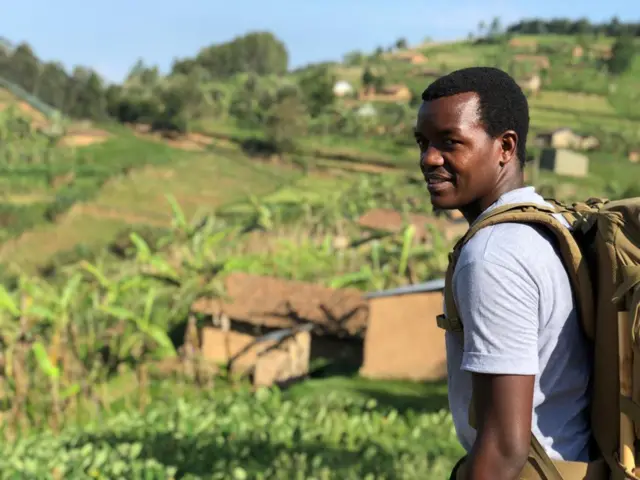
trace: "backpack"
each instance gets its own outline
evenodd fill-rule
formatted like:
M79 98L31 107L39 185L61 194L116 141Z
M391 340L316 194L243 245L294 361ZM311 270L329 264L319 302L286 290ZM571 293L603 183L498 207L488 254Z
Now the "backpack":
M453 272L462 248L470 238L482 228L504 222L534 223L549 229L554 235L570 278L582 326L591 343L594 362L590 409L592 430L598 459L592 464L551 460L533 433L528 461L522 475L522 479L567 480L594 478L611 480L640 479L640 468L636 469L636 440L640 439L640 197L616 201L594 198L567 206L553 199L544 200L553 207L531 203L510 204L498 207L479 219L457 243L449 256L444 295L446 313L437 317L438 326L446 330L462 332L463 320L458 317L452 286ZM469 423L474 429L473 394L469 411ZM573 228L569 229L552 214L561 214Z

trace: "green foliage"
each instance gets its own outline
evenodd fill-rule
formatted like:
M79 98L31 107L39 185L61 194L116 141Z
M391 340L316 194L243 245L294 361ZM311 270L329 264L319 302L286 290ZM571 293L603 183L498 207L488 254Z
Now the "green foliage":
M371 68L367 65L364 70L363 72L361 81L363 86L368 87L373 86L375 83L376 76L372 73Z
M332 74L330 69L325 66L321 66L307 71L299 81L299 85L310 113L313 117L317 116L334 102L334 98L333 87L336 81L336 77Z
M259 75L282 74L287 70L288 62L288 55L285 45L270 32L252 32L243 36L239 36L228 42L203 48L193 60L189 59L175 62L171 73L189 74L197 66L202 66L212 78L227 78L239 73L253 73Z
M565 18L556 18L549 20L537 18L524 19L508 27L507 31L511 33L522 34L544 35L546 34L563 35L590 34L611 36L616 37L626 33L636 36L640 36L640 23L631 23L633 22L622 23L615 15L609 22L605 22L598 24L591 23L585 18L581 18L576 20Z
M302 136L306 133L308 120L305 107L301 100L298 92L294 88L286 87L279 91L275 100L268 112L265 121L265 131L267 140L274 146L276 151L282 153L295 151L297 144Z
M449 414L443 411L434 413L414 411L404 413L378 404L374 399L355 399L336 393L292 400L277 391L261 390L255 395L244 392L211 395L185 401L180 396L155 403L143 414L127 411L102 421L67 429L57 436L48 432L31 435L0 446L0 478L73 478L88 475L94 478L120 478L249 479L340 479L445 478L462 451L457 442Z
M640 120L640 113L637 107L640 97L640 89L638 89L638 83L636 74L632 73L619 76L611 86L608 96L609 103L613 106L616 112L621 116L625 118ZM640 132L637 130L629 132L635 141L632 143L637 143ZM623 135L628 132L620 131L617 133Z
M632 36L626 35L617 39L612 48L612 55L608 62L609 71L615 75L619 75L628 71L632 64L637 52L637 49Z

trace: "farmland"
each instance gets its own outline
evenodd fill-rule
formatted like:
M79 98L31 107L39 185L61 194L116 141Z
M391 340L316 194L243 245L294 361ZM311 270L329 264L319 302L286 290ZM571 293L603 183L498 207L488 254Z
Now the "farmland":
M491 64L523 52L513 46L470 42L416 46L429 65L417 67L387 54L373 54L361 60L255 76L242 72L198 83L186 72L159 78L144 66L100 101L92 96L72 105L54 105L64 113L63 122L29 105L14 91L0 89L0 160L2 195L0 202L0 260L3 283L0 289L0 415L4 440L0 449L0 478L129 478L340 479L445 478L461 453L448 410L444 380L416 382L362 378L355 367L315 357L304 380L289 387L253 387L250 375L232 370L230 362L212 362L200 344L204 328L223 328L224 316L207 315L193 307L200 298L212 303L226 301L229 280L239 273L257 279L287 281L299 290L343 292L355 295L425 282L442 277L451 246L465 225L432 211L419 172L411 132L419 91L442 71L474 64ZM601 60L588 55L576 61L569 52L579 39L569 35L521 36L523 43L534 41L551 57L551 69L540 92L530 96L532 133L529 151L534 158L541 153L533 141L537 133L562 126L599 137L601 147L589 153L589 176L563 177L528 165L526 176L542 193L568 201L599 195L617 198L636 194L640 164L629 162L629 152L639 147L640 123L607 88L614 78L600 69ZM335 80L349 80L359 89L367 66L387 84L406 83L414 97L396 101L326 96ZM594 78L587 89L569 88L565 70L571 69L579 80ZM108 117L90 113L108 100L114 103ZM357 112L368 104L377 110L373 119ZM170 100L184 98L170 119ZM599 38L592 44L610 46L612 38ZM640 72L637 57L628 75ZM285 320L298 327L305 319Z

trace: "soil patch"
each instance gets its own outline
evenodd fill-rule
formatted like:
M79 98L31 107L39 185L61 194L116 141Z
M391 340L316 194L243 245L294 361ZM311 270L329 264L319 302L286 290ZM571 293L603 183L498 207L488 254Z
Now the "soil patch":
M27 103L25 102L11 102L9 103L0 103L0 111L5 109L12 105L16 107L20 112L30 118L34 127L38 128L42 128L47 126L49 122L45 115L40 112Z
M203 134L194 132L186 134L175 134L167 132L152 131L149 125L141 124L128 124L127 126L132 129L135 135L141 138L147 139L164 143L172 147L188 151L203 151L205 147L214 143L214 139Z
M95 144L102 143L108 140L111 136L108 132L97 129L87 129L85 130L71 130L62 138L56 143L60 146L75 147L80 147Z
M238 272L230 274L225 281L226 290L230 300L226 301L215 299L201 298L192 305L192 311L213 315L226 314L230 319L271 328L289 328L300 324L313 323L317 328L317 333L341 336L363 336L367 324L368 314L368 302L357 289L333 289L314 284L253 275Z

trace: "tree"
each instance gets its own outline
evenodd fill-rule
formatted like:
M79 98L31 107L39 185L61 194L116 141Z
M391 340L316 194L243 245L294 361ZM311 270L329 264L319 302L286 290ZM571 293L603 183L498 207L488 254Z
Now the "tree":
M501 31L502 31L500 18L498 17L494 17L490 25L489 30L489 34L491 37L495 37L499 35L500 35Z
M40 64L39 60L34 54L30 46L25 43L21 43L14 50L10 58L7 71L3 72L10 80L19 85L25 90L31 93L35 92L40 75Z
M375 81L375 76L372 72L369 66L367 66L364 70L362 76L361 82L364 87L372 87Z
M628 35L624 35L617 39L612 48L612 55L607 64L610 72L615 75L620 75L626 72L630 68L636 53L636 48L634 44L634 39Z
M282 156L283 154L295 151L297 147L298 140L306 133L308 125L308 118L304 103L301 100L301 95L297 93L295 89L290 87L285 87L279 90L276 100L267 113L265 124L265 135L276 151Z
M482 19L478 24L478 33L479 37L483 37L486 27L486 25L484 21Z
M305 102L309 110L309 112L313 117L317 117L320 113L334 102L335 98L333 90L336 80L335 76L327 66L321 66L309 69L299 81L299 85Z
M397 49L406 49L408 45L407 42L408 41L404 38L399 38L396 42L395 46L396 46Z
M238 37L229 42L210 46L201 50L195 58L195 62L208 70L212 78L217 79L227 78L239 73L254 73L260 75L267 75L271 74L282 75L288 70L288 53L284 44L270 32L252 32L244 36ZM180 64L177 68L184 69L189 68L189 62Z

